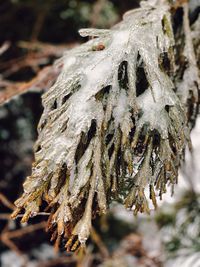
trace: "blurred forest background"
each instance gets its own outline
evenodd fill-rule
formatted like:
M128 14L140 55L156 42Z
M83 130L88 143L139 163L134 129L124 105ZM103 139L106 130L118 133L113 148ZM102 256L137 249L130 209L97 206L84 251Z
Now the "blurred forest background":
M62 66L62 60L59 60L65 50L73 47L84 41L77 33L80 28L91 27L108 28L121 20L123 13L128 10L139 6L139 0L20 0L0 0L0 104L4 103L0 108L0 259L2 267L18 267L22 266L35 267L71 266L88 267L98 266L107 267L120 267L189 266L200 266L200 205L199 186L200 170L197 163L200 159L200 121L198 120L192 135L194 146L194 152L193 156L186 154L186 164L181 173L175 196L172 200L168 194L158 211L152 212L151 216L141 215L136 218L120 206L114 203L108 216L102 218L95 223L86 251L74 255L65 251L55 252L53 245L49 241L49 235L45 231L45 213L30 220L29 224L19 225L20 218L13 222L9 217L14 207L13 203L22 192L22 185L25 178L31 171L31 164L33 160L33 146L37 136L37 124L42 113L41 94L51 86L57 77ZM199 13L198 1L191 1L195 3L195 8L191 7L191 25ZM15 96L9 102L3 103Z

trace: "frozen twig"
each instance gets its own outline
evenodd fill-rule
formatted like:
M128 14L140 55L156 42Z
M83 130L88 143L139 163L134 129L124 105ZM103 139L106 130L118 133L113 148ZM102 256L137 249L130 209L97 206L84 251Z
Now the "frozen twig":
M149 212L148 197L145 190L148 185L150 198L156 208L156 198L166 192L166 188L169 183L173 186L177 183L178 169L183 157L185 148L190 139L188 125L191 118L187 113L185 107L190 88L180 91L179 98L176 93L177 86L174 82L174 48L175 44L170 15L168 6L164 4L155 5L154 1L143 3L141 8L131 11L124 15L123 21L109 30L84 29L80 31L81 35L95 37L86 43L67 52L63 58L64 67L55 84L43 96L44 111L38 126L39 135L35 147L35 161L32 168L32 175L24 182L24 194L15 203L17 210L12 214L15 218L22 209L26 210L21 222L26 222L30 217L39 212L43 201L47 202L51 212L48 223L48 229L53 232L52 238L58 248L61 238L67 239L66 249L74 251L79 247L80 243L84 246L92 228L92 219L98 214L105 213L112 200L123 202L126 207L137 212ZM195 90L192 104L194 108L198 105L198 101ZM184 26L187 31L187 21L184 17Z

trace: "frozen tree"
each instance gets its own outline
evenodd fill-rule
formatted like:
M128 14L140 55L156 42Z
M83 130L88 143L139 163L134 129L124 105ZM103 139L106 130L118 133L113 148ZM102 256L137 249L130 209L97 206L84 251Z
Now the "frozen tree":
M44 109L38 128L39 135L35 147L35 162L33 163L31 176L25 180L23 196L15 202L17 208L13 215L14 219L23 209L25 212L21 222L26 222L31 217L38 213L43 202L47 202L50 212L48 227L58 246L62 237L66 240L66 248L73 251L80 243L84 244L89 236L93 217L106 212L110 203L114 200L122 203L130 210L149 213L148 198L150 198L156 208L156 197L162 197L167 185L171 184L172 190L177 181L178 169L184 157L184 151L187 145L191 148L189 133L194 124L198 109L199 79L188 16L188 3L182 4L181 9L180 22L173 28L173 20L176 7L172 7L166 3L153 1L141 2L141 7L125 14L121 22L109 30L85 29L80 30L80 35L84 37L91 37L89 41L65 53L63 59L64 65L62 71L55 84L42 96ZM149 194L145 189L149 186Z

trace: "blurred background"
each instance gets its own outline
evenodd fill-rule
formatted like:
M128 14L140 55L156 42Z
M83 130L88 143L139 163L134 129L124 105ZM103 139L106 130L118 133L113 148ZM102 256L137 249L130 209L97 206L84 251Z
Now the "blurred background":
M160 266L170 267L177 266L200 267L200 183L200 120L198 119L192 134L192 139L194 147L193 155L186 153L186 163L180 172L179 183L176 187L175 196L171 198L169 190L157 211L152 211L150 216L140 215L136 218L117 203L113 203L109 214L99 219L94 222L94 229L85 252L74 255L63 251L55 252L49 236L45 231L45 225L46 215L33 218L28 224L20 225L20 218L15 221L10 220L10 215L14 207L13 203L22 192L22 185L25 178L31 171L31 164L33 160L33 146L37 136L37 124L42 113L41 94L53 84L61 69L63 52L85 41L77 34L80 28L89 27L108 28L121 20L123 13L128 10L139 6L139 0L56 0L0 0L0 104L4 103L0 108L0 259L2 267L45 267L62 266L93 267L97 266L106 267L148 267Z

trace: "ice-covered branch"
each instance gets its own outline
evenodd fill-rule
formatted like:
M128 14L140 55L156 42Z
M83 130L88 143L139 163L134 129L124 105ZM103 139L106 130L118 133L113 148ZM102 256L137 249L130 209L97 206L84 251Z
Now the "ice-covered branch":
M186 145L189 140L188 118L184 109L185 101L181 102L182 98L176 95L176 85L172 82L174 73L174 40L169 9L166 5L151 6L147 4L124 15L123 21L109 30L84 29L79 32L83 36L89 36L94 37L86 43L67 52L63 58L64 67L54 86L43 96L44 111L38 127L39 136L35 146L35 159L31 175L24 184L24 193L20 199L16 201L17 211L13 214L13 218L24 208L23 222L38 212L43 201L47 202L51 211L49 219L49 226L58 244L61 236L68 239L66 247L72 250L76 249L79 242L83 244L89 236L92 218L98 214L105 213L111 201L116 200L124 203L127 208L142 212L149 212L148 197L145 192L145 188L149 185L149 195L156 208L156 196L162 197L169 182L173 187L177 180L178 169ZM196 105L197 100L194 96L193 100Z

